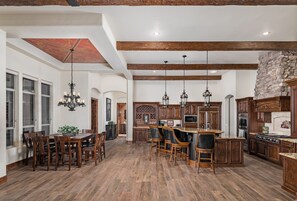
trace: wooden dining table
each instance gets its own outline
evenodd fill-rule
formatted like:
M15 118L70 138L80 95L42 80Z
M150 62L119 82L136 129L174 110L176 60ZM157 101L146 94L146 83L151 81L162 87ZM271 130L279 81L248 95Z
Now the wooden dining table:
M74 136L71 136L70 139L71 139L71 143L75 143L77 146L77 166L80 168L82 165L82 142L91 138L95 135L97 135L94 133L81 133ZM50 139L54 139L54 136L61 135L63 134L51 134L50 137Z

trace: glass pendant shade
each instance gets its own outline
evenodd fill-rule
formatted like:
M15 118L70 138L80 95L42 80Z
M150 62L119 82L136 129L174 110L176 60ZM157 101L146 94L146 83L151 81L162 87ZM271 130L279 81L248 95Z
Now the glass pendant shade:
M167 94L167 90L166 92L167 88L167 86L166 79L167 81L166 72L166 65L168 62L169 61L164 61L165 75L164 79L165 81L165 93L163 97L162 98L162 105L163 107L167 107L169 104L169 96Z
M74 49L70 49L71 63L71 82L67 85L69 85L70 91L69 93L64 92L64 95L62 99L58 102L58 106L62 106L70 108L69 109L69 111L75 111L75 108L79 106L85 107L85 100L81 100L80 97L80 93L76 93L74 90L75 86L75 83L73 83L73 55Z
M183 91L180 97L180 107L185 107L187 104L188 96L185 90L185 58L188 56L184 55L183 56L184 72L184 73L183 77L184 75L183 86Z
M207 62L207 76L206 85L206 89L204 93L203 92L204 102L204 106L206 107L210 107L211 105L211 98L212 94L208 89L208 50L207 52L207 60L206 58Z

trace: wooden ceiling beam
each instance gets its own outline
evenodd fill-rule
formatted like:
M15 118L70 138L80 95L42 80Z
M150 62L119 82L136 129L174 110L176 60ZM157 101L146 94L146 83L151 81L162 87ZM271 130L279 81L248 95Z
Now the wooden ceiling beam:
M166 76L166 80L173 80L171 81L178 80L210 80L221 80L221 76L220 75L216 76L208 76L201 75L197 76ZM133 80L152 80L150 81L157 80L165 80L165 77L163 76L133 76Z
M174 0L176 1L168 0L75 0L79 5L84 6L118 6L122 5L131 6L222 6L229 5L250 6L256 6L279 5L297 5L297 0L238 0ZM2 0L0 4L2 6L33 6L56 5L68 5L67 0L37 0L39 1L33 0Z
M269 51L292 50L297 50L297 41L249 41L238 42L240 41L234 42L165 42L157 41L159 42L145 41L117 41L117 50L128 51Z
M254 70L258 69L258 64L184 64L167 64L166 66L166 70L208 70ZM128 70L165 70L164 64L128 64Z

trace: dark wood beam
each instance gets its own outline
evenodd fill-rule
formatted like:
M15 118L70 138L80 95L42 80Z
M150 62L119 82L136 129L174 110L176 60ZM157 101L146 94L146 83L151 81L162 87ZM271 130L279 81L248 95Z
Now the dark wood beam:
M292 50L297 50L297 41L260 41L228 42L164 42L158 41L160 42L142 41L117 41L117 49L124 51L269 51Z
M208 70L254 70L258 69L258 64L184 64L167 64L166 67L167 70ZM164 65L165 64L128 64L128 70L165 70Z
M297 5L297 0L173 0L116 0L76 0L80 6L118 6L122 5L131 6L219 6L230 5L251 6L256 6L261 5L259 6L274 5ZM0 4L2 6L33 6L54 5L67 5L67 0L2 0Z
M221 76L220 75L216 76L208 76L201 75L197 76L168 76L167 75L166 80L198 80L221 80ZM133 80L165 80L165 77L163 76L133 76Z

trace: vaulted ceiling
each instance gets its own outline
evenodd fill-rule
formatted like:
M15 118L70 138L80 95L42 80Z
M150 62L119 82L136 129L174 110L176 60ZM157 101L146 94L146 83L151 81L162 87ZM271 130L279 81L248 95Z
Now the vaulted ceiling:
M163 60L168 60L168 74L172 76L181 76L183 68L187 69L186 75L199 76L207 74L205 69L218 70L213 75L221 75L230 69L239 70L243 69L256 70L259 55L266 51L297 50L297 0L286 1L224 1L227 6L190 6L192 1L178 1L188 6L82 6L78 7L60 6L54 6L0 7L0 14L21 15L45 15L50 14L61 15L60 21L63 21L63 15L73 14L81 17L81 21L72 23L76 23L77 28L75 33L67 32L67 28L60 33L60 39L55 37L50 38L48 33L40 34L25 32L25 40L63 63L64 56L69 50L68 43L72 44L71 38L82 39L78 46L83 46L76 51L78 55L75 61L81 63L109 63L116 73L122 73L126 78L129 73L134 76L164 76ZM151 5L159 5L160 1L99 1L103 3L129 5L129 2L145 2ZM82 20L89 15L102 15L102 20L98 25L90 27L91 20ZM0 28L7 29L9 38L13 38L19 33L6 25L0 18ZM258 5L273 3L276 6L231 6L235 5L243 5L239 2L253 2ZM64 5L66 1L42 1L46 6L51 2L55 5ZM78 1L80 5L93 4L99 5L98 1ZM182 66L183 62L182 55L187 55L186 66ZM53 26L50 20L44 24L49 27ZM104 34L96 36L96 32L103 30ZM3 1L3 5L9 5L9 1ZM211 1L199 1L210 5ZM21 1L15 1L15 5L23 3ZM162 1L166 4L174 1ZM64 39L62 44L57 41ZM205 59L208 51L208 61Z

